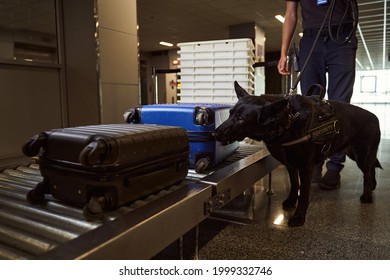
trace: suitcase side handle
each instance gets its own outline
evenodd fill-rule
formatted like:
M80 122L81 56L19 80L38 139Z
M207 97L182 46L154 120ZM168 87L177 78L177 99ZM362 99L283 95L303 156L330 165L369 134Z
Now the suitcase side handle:
M87 167L95 165L99 163L107 152L107 146L106 142L102 139L95 139L94 141L90 143L81 151L79 156L79 160L82 165Z
M22 146L22 150L23 154L29 157L32 157L38 155L39 151L40 151L41 147L44 147L48 138L48 135L45 133L41 133L34 136L27 142Z

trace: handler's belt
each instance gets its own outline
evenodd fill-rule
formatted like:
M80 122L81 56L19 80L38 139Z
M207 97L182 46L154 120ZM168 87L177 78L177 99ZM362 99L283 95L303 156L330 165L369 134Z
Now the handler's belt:
M334 34L338 34L349 33L351 29L352 31L353 25L353 23L349 22L341 25L332 25L331 28L331 32ZM305 28L303 31L303 36L307 37L311 37L315 38L317 35L320 29L320 27L314 27L310 28ZM324 26L321 31L319 37L321 38L328 37L330 36L329 31L329 26Z

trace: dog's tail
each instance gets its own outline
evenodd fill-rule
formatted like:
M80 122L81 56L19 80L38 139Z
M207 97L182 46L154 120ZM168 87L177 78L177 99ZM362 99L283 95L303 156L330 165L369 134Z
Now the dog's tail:
M383 170L383 168L380 163L378 159L376 159L375 166L377 168L379 168Z

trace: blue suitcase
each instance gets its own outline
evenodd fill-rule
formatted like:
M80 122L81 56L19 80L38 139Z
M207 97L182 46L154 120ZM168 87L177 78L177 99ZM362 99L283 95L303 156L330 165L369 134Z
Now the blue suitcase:
M232 105L224 104L199 104L182 103L178 104L164 104L146 105L132 108L125 112L124 117L126 121L130 123L153 124L175 126L179 126L185 129L189 135L190 143L190 168L194 168L197 173L201 173L213 167L218 164L234 152L238 147L238 142L231 143L227 145L215 141L213 133L220 124L228 118Z

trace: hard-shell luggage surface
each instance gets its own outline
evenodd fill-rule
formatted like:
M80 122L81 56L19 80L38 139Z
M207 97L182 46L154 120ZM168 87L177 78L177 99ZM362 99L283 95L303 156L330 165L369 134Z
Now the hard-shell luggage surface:
M39 155L38 159L41 173L44 180L28 193L27 200L32 203L36 204L43 203L45 194L51 194L58 199L76 205L84 206L84 216L89 219L101 219L103 215L103 210L117 207L144 197L174 184L179 183L186 177L188 170L189 147L188 136L184 128L156 125L117 124L115 125L97 125L58 129L43 132L31 138L23 147L24 155L33 156Z
M232 105L226 104L203 104L182 103L178 104L165 104L145 105L129 109L124 115L125 120L130 123L153 124L178 126L183 128L187 131L190 141L190 168L195 168L196 172L201 173L210 168L218 164L234 152L238 147L238 142L233 143L226 145L215 141L213 133L220 124L228 118Z

